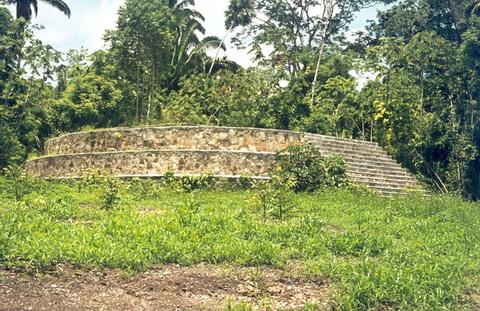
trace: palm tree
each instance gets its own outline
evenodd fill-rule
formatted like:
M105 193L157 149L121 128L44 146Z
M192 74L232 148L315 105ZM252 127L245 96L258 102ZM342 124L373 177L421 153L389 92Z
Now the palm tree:
M36 17L38 10L38 0L4 0L8 4L16 4L16 12L17 18L23 17L26 21L30 21L32 18L32 7ZM60 0L40 0L56 8L69 17L70 17L71 13L69 7L64 1Z
M171 86L175 87L181 77L194 70L204 70L207 64L211 63L210 59L207 55L207 52L220 46L221 49L225 49L225 46L219 38L212 36L207 36L200 40L200 36L205 34L205 29L201 23L205 20L202 14L191 7L195 5L195 0L184 0L180 1L174 0L169 0L169 6L176 20L175 39L175 45L171 61L172 77Z
M205 30L201 24L194 20L190 20L179 28L177 34L175 52L172 61L173 79L171 84L175 85L181 77L185 76L188 72L196 70L203 71L206 65L210 60L206 53L210 50L214 49L221 43L220 39L214 36L207 36L200 40L197 33L205 34ZM225 49L224 44L221 48Z

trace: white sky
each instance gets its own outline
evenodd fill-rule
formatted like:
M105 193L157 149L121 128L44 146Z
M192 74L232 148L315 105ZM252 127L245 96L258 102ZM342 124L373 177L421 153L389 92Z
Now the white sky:
M45 28L37 33L38 37L45 43L50 44L55 48L64 52L70 49L76 49L83 47L91 51L99 49L103 47L102 36L105 30L114 28L118 9L123 4L124 0L65 0L68 4L72 12L70 20L60 12L41 1L40 0L38 17L33 22L44 26ZM207 35L215 35L221 38L225 35L226 31L224 27L224 14L228 5L228 0L196 0L196 9L202 13L206 18L205 27L207 30ZM228 58L234 60L243 66L247 66L251 63L250 58L245 51L239 51L229 45L227 53ZM351 28L355 30L364 27L366 20L375 18L376 12L376 8L370 8L359 13ZM228 46L229 40L226 41Z

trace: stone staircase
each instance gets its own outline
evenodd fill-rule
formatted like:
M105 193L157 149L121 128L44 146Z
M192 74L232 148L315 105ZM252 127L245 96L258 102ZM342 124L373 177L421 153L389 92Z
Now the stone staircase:
M424 192L423 188L415 178L383 149L376 143L312 134L304 134L305 142L310 143L317 147L323 156L337 155L343 157L347 163L348 167L348 177L354 183L366 186L385 195L393 195L398 194L407 189L416 189L417 191Z

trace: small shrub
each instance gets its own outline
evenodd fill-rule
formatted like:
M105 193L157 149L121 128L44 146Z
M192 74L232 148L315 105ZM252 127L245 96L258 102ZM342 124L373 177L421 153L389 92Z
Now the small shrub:
M133 178L128 184L128 189L131 194L137 199L144 199L151 198L158 199L162 190L162 184L156 180L150 179L145 179Z
M215 185L215 180L213 175L211 174L203 174L199 176L183 176L180 178L179 185L180 189L190 192L198 190L204 190L213 189Z
M254 186L255 188L255 182L251 176L247 175L242 175L242 176L235 180L234 189L239 190L245 190L252 189Z
M340 157L323 157L317 148L311 144L289 147L277 153L276 159L278 167L275 173L284 183L288 183L295 192L313 192L322 187L341 187L347 185L347 177L346 173L347 169L346 162Z
M271 218L275 220L282 220L290 214L293 207L293 201L289 185L285 184L278 178L274 177L271 182L262 184L261 188L254 198L254 203L258 210L261 210L263 220L265 223L267 219Z
M109 176L105 177L104 177L102 193L101 200L102 198L102 208L106 210L110 210L114 208L119 202L120 201L119 188L119 182L117 178Z
M77 191L80 192L84 189L93 186L97 186L101 185L104 181L104 179L100 173L93 171L87 175L87 176L80 179L77 183Z
M13 164L3 169L5 176L8 180L12 182L13 190L13 194L16 202L20 201L22 197L26 194L30 192L31 185L28 179L24 174L24 169L21 165Z
M174 185L176 181L175 174L172 172L166 172L164 175L163 181L166 186L170 186Z
M334 188L339 188L344 187L348 185L347 170L347 165L345 161L342 157L338 156L328 156L323 159L322 164L324 176L323 174L323 185L327 187Z

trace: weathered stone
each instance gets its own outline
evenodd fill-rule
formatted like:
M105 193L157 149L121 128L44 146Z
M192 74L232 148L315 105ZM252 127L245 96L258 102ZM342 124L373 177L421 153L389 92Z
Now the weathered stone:
M227 151L154 151L140 152L126 152L64 155L41 158L30 161L27 165L27 173L32 176L48 178L79 177L88 175L93 172L106 173L121 176L135 176L141 174L145 174L153 176L159 176L171 171L177 175L211 173L224 176L247 174L253 176L268 177L275 156L270 153L246 153ZM158 161L149 161L148 152L156 155ZM74 163L73 168L68 165Z
M191 127L168 127L150 128L103 130L69 134L47 141L45 151L47 155L61 155L82 153L99 152L129 151L166 149L178 150L245 150L261 152L275 152L291 145L303 143L303 135L299 133L277 130L241 128L203 127Z

